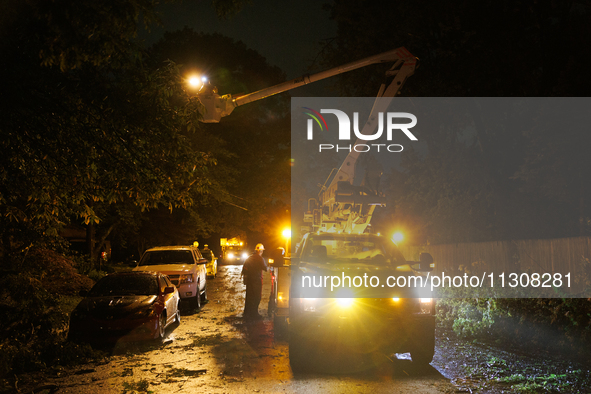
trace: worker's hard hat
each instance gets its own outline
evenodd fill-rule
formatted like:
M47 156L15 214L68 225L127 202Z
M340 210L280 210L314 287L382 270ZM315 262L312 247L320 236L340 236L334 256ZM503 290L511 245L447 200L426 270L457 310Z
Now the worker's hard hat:
M265 249L262 243L258 243L255 248L255 250L265 250Z

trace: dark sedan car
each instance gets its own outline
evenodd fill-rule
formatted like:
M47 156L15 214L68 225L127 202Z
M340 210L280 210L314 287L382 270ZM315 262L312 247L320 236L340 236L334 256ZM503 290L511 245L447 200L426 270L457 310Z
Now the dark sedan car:
M85 296L72 313L70 320L69 339L74 340L80 340L90 342L111 343L121 340L125 341L156 340L164 338L166 328L173 323L180 323L179 300L179 294L177 289L164 274L153 272L128 272L111 274L100 279Z

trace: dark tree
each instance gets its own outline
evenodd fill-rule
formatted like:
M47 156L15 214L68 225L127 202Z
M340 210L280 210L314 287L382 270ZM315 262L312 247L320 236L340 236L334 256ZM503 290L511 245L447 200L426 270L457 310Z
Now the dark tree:
M585 177L591 161L581 153L585 133L581 130L568 130L564 136L549 130L538 115L538 123L520 124L520 117L531 120L536 114L517 113L505 104L495 108L498 117L492 116L474 101L465 100L465 109L472 131L466 136L463 128L447 129L432 127L422 137L428 146L427 153L406 152L401 173L393 177L389 192L395 219L412 223L419 242L461 242L518 238L555 237L588 234L588 190L582 181ZM401 95L429 97L588 96L591 86L591 80L585 68L591 59L589 18L591 11L585 2L555 2L517 3L509 1L468 2L461 0L443 3L386 1L336 0L327 6L338 25L338 35L327 47L323 55L324 63L333 66L404 45L420 60L420 67L404 86ZM383 78L384 66L376 66L341 75L336 85L343 94L354 96L374 96ZM422 122L437 122L436 117Z
M288 208L290 191L289 174L290 141L288 104L287 95L277 95L239 107L217 124L199 124L191 139L192 143L200 149L214 148L223 154L218 156L217 165L209 171L209 180L213 185L220 184L224 187L214 198L198 200L191 210L199 212L199 216L211 223L211 230L224 236L233 236L246 230L263 233L278 231L270 224ZM150 49L150 62L155 65L171 60L180 65L185 76L195 73L207 76L211 85L218 89L220 94L240 94L253 92L283 82L286 78L282 71L268 64L265 58L242 43L217 34L202 34L187 28L181 31L166 33L163 39Z

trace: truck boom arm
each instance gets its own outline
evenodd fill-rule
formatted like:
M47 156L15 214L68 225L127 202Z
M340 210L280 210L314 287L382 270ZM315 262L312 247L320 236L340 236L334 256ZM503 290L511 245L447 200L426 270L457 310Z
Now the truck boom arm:
M361 234L367 229L376 206L385 206L385 197L378 192L377 185L363 185L364 181L360 179L362 175L355 173L360 154L354 147L362 142L359 138L327 187L323 187L318 196L319 213L312 216L319 218L322 223L314 223L320 230L327 231L355 233ZM363 135L373 134L377 126L380 112L386 112L393 98L397 95L407 78L415 73L416 59L411 55L399 59L386 74L395 76L387 87L383 84L378 92L377 97L367 122L361 131ZM377 179L382 174L380 169Z
M236 107L296 88L311 83L373 64L382 63L394 63L392 70L401 66L412 67L413 72L416 63L416 59L404 46L396 49L355 61L324 71L310 75L305 75L295 79L251 93L235 97L230 94L220 96L216 93L212 92L205 94L200 94L198 97L205 109L203 116L202 122L207 123L218 123L222 117L228 116ZM397 74L394 81L403 79L396 90L399 90L406 77L402 78L401 79Z
M234 97L229 94L220 96L215 89L199 94L198 98L206 110L201 121L205 123L216 123L229 114L237 107L314 82L377 63L394 63L385 76L394 77L387 87L384 83L380 89L368 120L361 132L365 135L373 134L378 122L378 113L385 112L392 100L399 92L407 78L414 74L417 60L406 48L401 47L311 75L307 75L251 93ZM319 230L355 233L363 233L369 225L375 206L385 205L385 199L374 186L361 185L355 174L355 168L359 158L359 152L352 148L328 187L323 187L315 204L313 217L319 217L318 224L314 219L314 224ZM380 173L374 178L379 179ZM354 146L360 143L358 139Z

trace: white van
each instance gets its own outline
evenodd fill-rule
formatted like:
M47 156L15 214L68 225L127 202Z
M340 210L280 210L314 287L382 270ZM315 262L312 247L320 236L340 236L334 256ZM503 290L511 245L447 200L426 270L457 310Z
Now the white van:
M206 272L206 265L208 262L201 254L198 248L193 246L166 246L152 248L145 251L138 265L133 271L151 271L160 272L167 275L171 281L178 289L182 302L187 303L196 308L199 309L207 299Z

